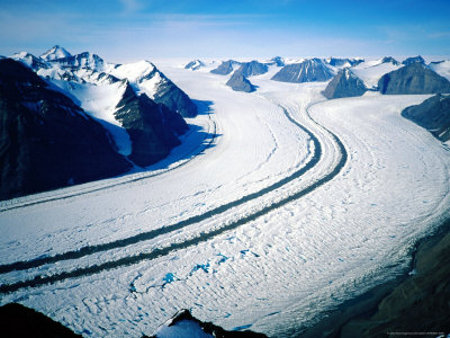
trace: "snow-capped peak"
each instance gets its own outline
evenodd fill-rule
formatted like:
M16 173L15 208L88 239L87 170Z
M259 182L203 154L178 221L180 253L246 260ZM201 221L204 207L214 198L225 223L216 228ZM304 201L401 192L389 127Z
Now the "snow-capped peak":
M155 66L151 62L144 60L136 62L117 66L117 67L112 70L111 74L116 77L120 79L127 78L131 82L135 83L139 82L147 77L151 73L155 70Z
M50 49L40 56L43 59L47 61L52 61L64 58L71 56L71 55L67 50L57 44Z

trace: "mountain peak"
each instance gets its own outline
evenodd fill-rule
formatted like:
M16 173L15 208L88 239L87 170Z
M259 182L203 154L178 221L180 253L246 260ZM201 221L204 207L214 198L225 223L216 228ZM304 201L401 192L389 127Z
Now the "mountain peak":
M51 61L64 58L71 56L71 54L64 48L58 45L55 45L50 49L40 56L43 59L47 61Z

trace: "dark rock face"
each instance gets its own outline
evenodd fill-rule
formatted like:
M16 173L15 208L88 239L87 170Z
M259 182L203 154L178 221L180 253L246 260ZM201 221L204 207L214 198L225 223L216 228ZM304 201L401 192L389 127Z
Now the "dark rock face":
M227 331L220 327L215 325L210 322L203 322L199 320L192 316L189 310L182 310L173 317L168 324L166 324L169 328L176 325L180 322L184 321L193 322L199 325L201 331L214 337L221 338L232 338L236 337L238 338L242 337L255 338L263 338L268 336L248 330L240 331ZM158 334L151 336L151 338L158 338ZM148 337L144 335L143 338ZM187 331L186 334L190 334Z
M408 65L415 63L425 64L425 61L420 55L415 57L410 57L406 59L401 64Z
M378 88L382 94L422 94L445 93L450 93L450 82L433 71L421 64L416 62L384 75L381 78L378 82Z
M390 57L384 57L381 61L381 63L392 63L394 65L399 65L399 62L395 59L394 58L389 56Z
M188 126L180 115L172 111L166 106L162 104L158 104L153 101L144 94L138 96L134 91L128 83L127 87L121 100L117 106L118 110L114 113L116 118L129 133L132 144L132 152L128 158L139 166L148 166L167 156L172 148L180 144L178 136L184 133L188 130Z
M321 59L313 59L307 60L301 63L287 65L272 77L272 80L287 82L300 83L304 82L327 81L333 77L333 73Z
M435 137L444 142L450 140L450 96L446 96L439 94L430 98L418 105L405 108L402 112L402 116L416 123L431 132Z
M224 61L215 69L211 70L211 73L221 75L227 75L233 72L233 66L238 65L240 65L240 63L233 60L227 60L229 61Z
M355 75L348 69L343 69L332 79L324 91L323 94L326 98L331 99L336 98L351 97L360 96L364 94L367 90L362 80Z
M183 117L193 117L197 116L198 112L198 108L192 101L186 93L178 87L168 78L161 72L155 67L152 73L154 72L158 72L163 81L159 87L153 98L156 103L160 103L166 105L170 110L179 114ZM155 75L150 74L151 78Z
M228 86L232 88L233 90L247 92L247 93L252 92L256 90L256 87L253 85L251 83L240 71L235 71L231 77L226 84Z
M66 96L49 88L46 83L31 70L20 63L10 59L2 59L0 63L0 160L1 166L0 189L0 199L7 199L23 195L54 189L72 184L76 184L114 176L125 172L132 166L125 158L117 153L110 136L100 124L86 114Z
M17 303L10 303L0 307L0 331L3 337L25 337L48 338L57 338L66 337L70 338L81 337L59 323L47 317L41 313Z
M244 77L248 77L252 76L259 75L266 73L268 71L268 67L267 65L254 60L250 62L242 63L240 67L237 71L242 73Z

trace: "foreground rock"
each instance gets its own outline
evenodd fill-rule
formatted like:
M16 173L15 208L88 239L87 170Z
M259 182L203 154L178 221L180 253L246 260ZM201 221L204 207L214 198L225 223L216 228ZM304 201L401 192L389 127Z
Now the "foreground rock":
M431 132L435 137L444 142L450 140L450 96L446 96L439 94L426 100L419 105L408 107L402 111L402 116L416 123Z
M0 199L7 199L28 194L49 190L73 184L77 184L118 175L127 171L133 165L118 153L110 135L100 124L88 115L70 99L59 92L53 90L29 68L11 59L1 59L0 64L0 160L1 167L0 186Z
M414 274L399 285L379 303L377 310L370 318L351 320L340 329L340 338L361 337L384 337L389 332L396 333L409 332L411 336L421 337L442 336L450 332L450 307L449 303L450 297L450 234L448 231L442 235L429 241L422 243L417 252ZM426 334L432 332L435 334Z
M253 85L251 83L240 71L235 71L229 80L227 81L226 85L230 87L234 90L237 91L241 91L249 93L255 91L256 87Z
M248 330L242 331L227 331L220 327L215 325L210 322L203 322L193 317L188 310L182 310L164 325L160 328L157 331L151 338L187 337L205 337L230 338L237 337L262 338L267 337L263 334L257 333Z
M418 62L414 62L414 63L384 75L381 78L378 82L378 88L382 94L425 94L446 93L450 93L450 82L445 78L439 75Z
M360 96L364 94L367 90L367 89L362 80L355 75L348 69L343 69L333 78L327 86L323 93L324 96L329 99Z
M297 83L307 82L326 81L332 78L334 74L332 70L320 59L314 58L300 63L287 65L272 77L272 80L284 82L288 82Z
M0 332L3 337L24 337L47 338L60 338L65 337L70 338L81 337L59 323L52 320L41 313L17 303L10 303L0 307Z

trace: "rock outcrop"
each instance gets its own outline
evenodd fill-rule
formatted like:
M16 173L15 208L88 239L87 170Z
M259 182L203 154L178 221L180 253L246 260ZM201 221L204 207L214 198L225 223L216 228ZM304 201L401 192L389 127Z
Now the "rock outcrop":
M431 132L435 137L444 142L449 141L450 139L450 96L438 94L418 105L405 108L402 112L402 116L416 123Z
M415 63L419 63L424 65L425 63L425 61L420 55L415 57L410 57L406 59L401 64L408 65Z
M170 110L165 105L156 103L145 94L137 95L128 83L127 88L117 106L115 117L126 130L130 137L132 145L132 151L128 158L139 166L148 166L167 156L172 148L180 144L178 136L186 132L188 128L187 124L180 115Z
M381 63L392 63L394 65L398 65L400 64L397 60L392 57L388 56L389 57L383 57L381 61Z
M187 69L193 70L194 71L199 69L205 66L205 65L202 61L197 59L197 60L190 61L190 62L186 64L184 68Z
M247 92L247 93L252 92L256 90L256 87L253 85L251 83L240 71L235 71L231 77L227 82L226 85L232 88L233 90Z
M322 94L329 99L360 96L364 94L367 90L367 89L362 80L357 77L352 71L346 68L339 71L339 72L330 82Z
M429 69L420 63L416 62L384 75L381 78L378 82L378 88L382 94L425 94L446 93L450 93L450 83L446 78L442 77L433 71Z
M334 74L332 70L320 59L314 58L300 63L287 65L272 77L272 80L287 82L300 83L305 82L326 81L332 78Z
M267 72L268 70L268 66L255 60L252 60L254 61L242 63L240 67L237 71L243 73L241 74L245 77L249 77L263 74Z
M229 61L224 61L215 69L211 70L211 73L221 75L227 75L233 72L235 67L239 66L240 64L239 62L232 60L227 60Z

